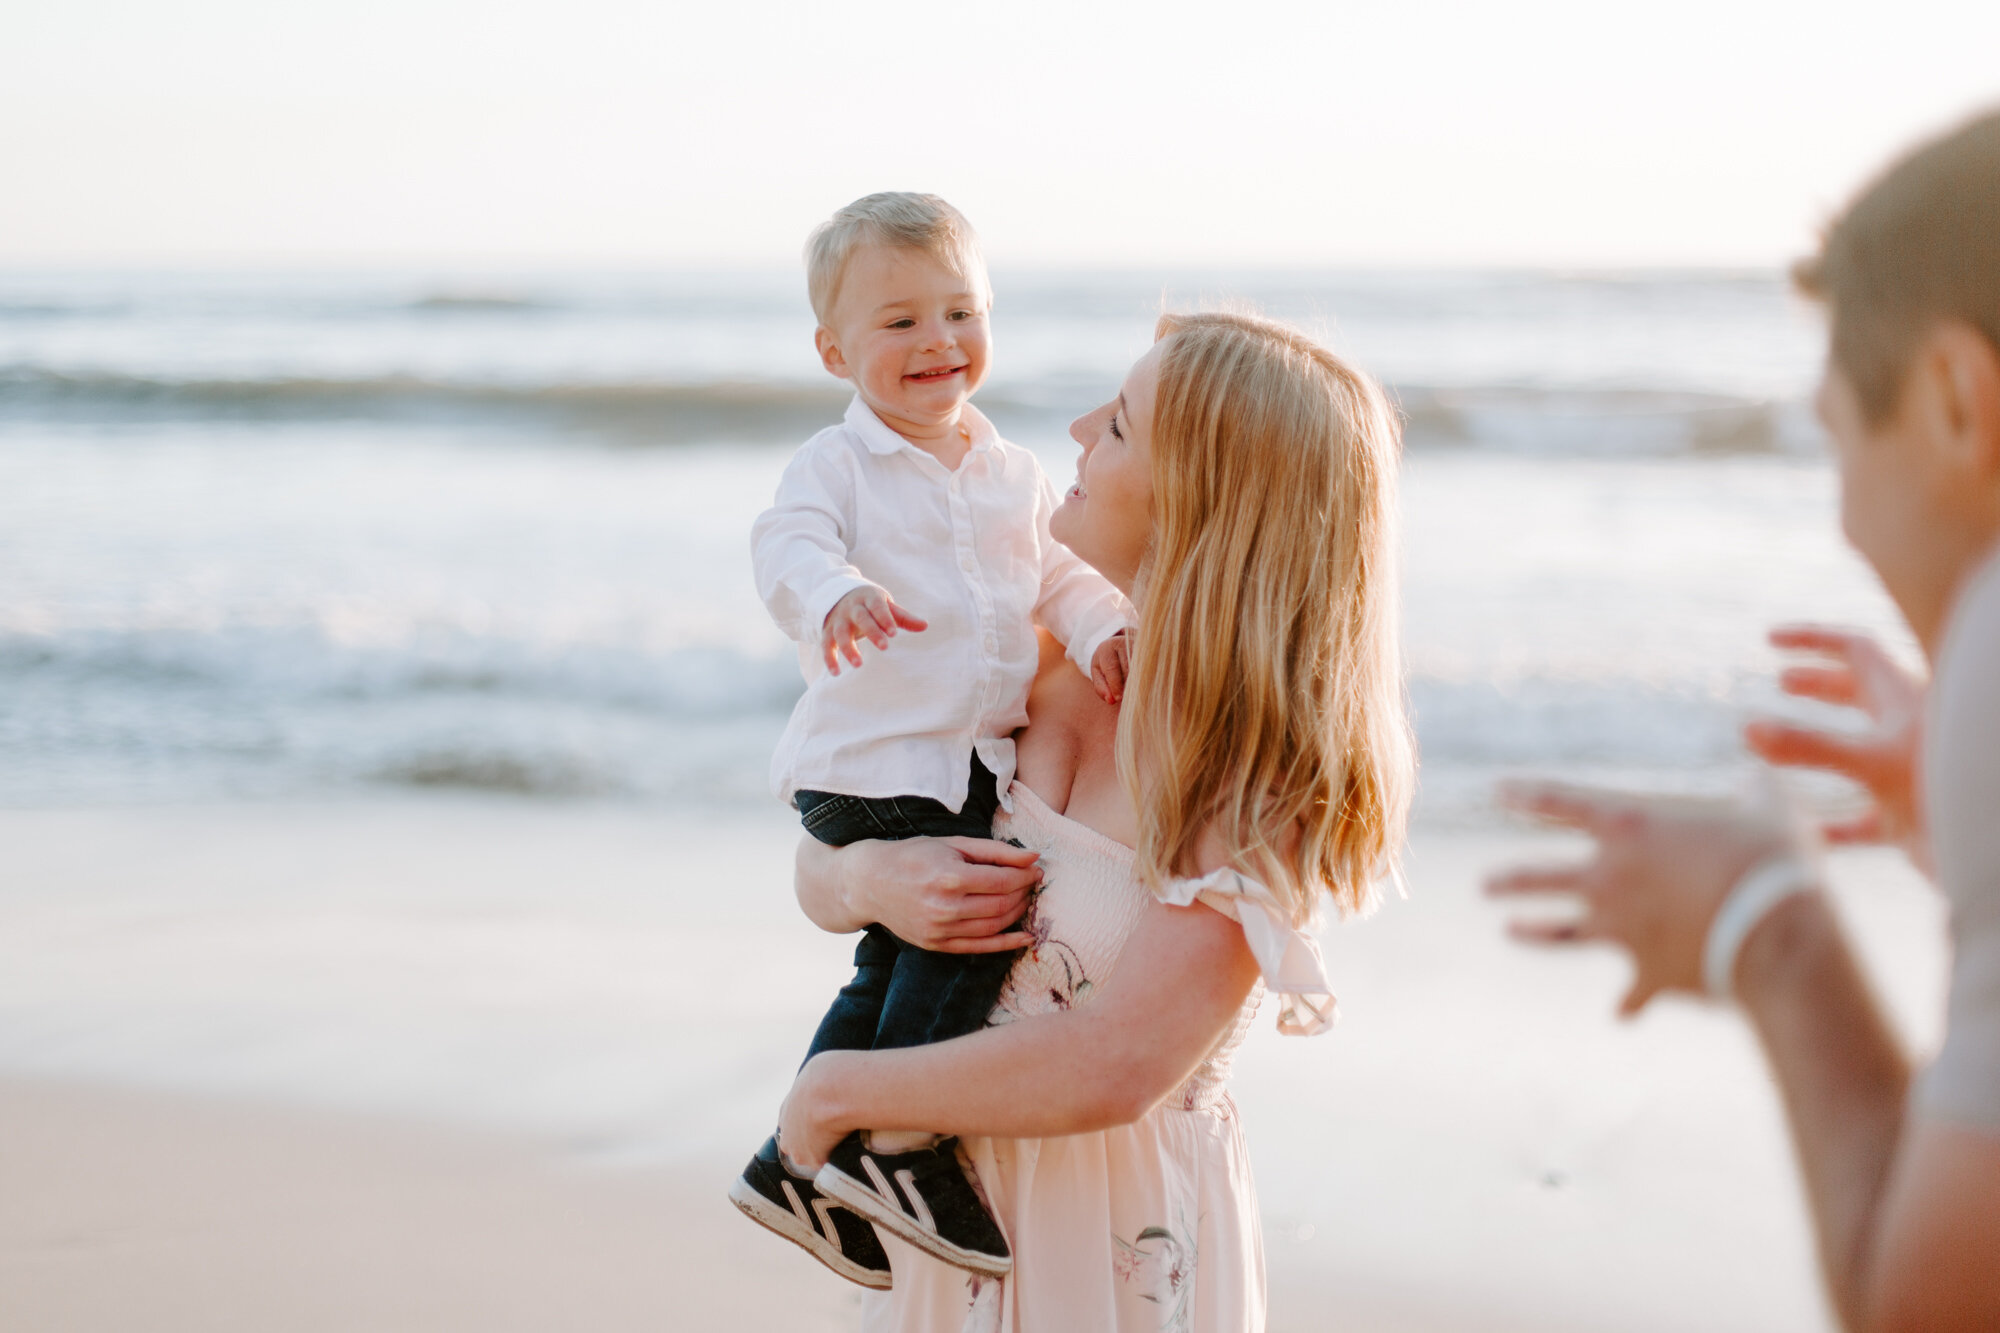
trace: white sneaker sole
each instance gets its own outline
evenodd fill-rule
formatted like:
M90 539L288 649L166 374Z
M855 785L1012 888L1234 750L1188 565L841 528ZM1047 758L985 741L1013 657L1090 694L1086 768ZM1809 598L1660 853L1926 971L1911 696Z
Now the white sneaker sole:
M815 1188L869 1221L947 1264L982 1275L1003 1278L1012 1270L1011 1256L995 1256L962 1249L934 1232L926 1229L881 1196L870 1184L857 1180L828 1162L814 1178Z
M893 1284L893 1275L864 1267L851 1260L791 1211L773 1204L740 1176L729 1189L729 1200L747 1217L804 1249L832 1271L852 1282L875 1290L889 1290Z

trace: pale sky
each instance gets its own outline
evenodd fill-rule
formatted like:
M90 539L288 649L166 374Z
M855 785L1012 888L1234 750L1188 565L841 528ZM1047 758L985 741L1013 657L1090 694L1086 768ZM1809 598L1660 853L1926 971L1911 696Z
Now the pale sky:
M607 0L11 0L0 54L0 264L537 263L606 265L795 264L805 232L840 203L877 188L935 189L971 215L996 262L1026 264L1358 265L1780 263L1807 246L1817 223L1892 149L2000 98L2000 2L1905 0L1864 6L1804 0L1357 2L1096 3L1056 0L941 6Z

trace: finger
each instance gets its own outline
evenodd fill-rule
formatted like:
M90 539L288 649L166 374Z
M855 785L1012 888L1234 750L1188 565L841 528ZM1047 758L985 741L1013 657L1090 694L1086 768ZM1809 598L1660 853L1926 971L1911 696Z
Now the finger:
M989 940L1002 937L1013 938L1018 937L1025 942L1030 938L1026 932L1019 929L1018 912L1008 919L961 924L947 931L941 930L936 932L939 939L971 942Z
M1836 705L1853 705L1858 701L1859 687L1855 673L1846 666L1803 666L1786 668L1779 675L1779 687L1788 694Z
M885 599L874 599L866 604L865 609L874 629L884 637L894 635L897 629L891 606Z
M1744 727L1744 741L1753 752L1770 764L1828 771L1855 778L1874 769L1874 759L1865 745L1822 730L1769 719L1756 719Z
M904 629L912 631L924 631L929 623L923 619L908 612L892 601L889 609L895 623Z
M979 937L945 939L936 942L932 951L953 954L983 954L1004 952L1027 947L1033 943L1032 938L1023 932L1009 932L1005 934Z
M986 865L1022 867L1036 866L1040 859L1040 852L996 839L953 836L943 840L969 862Z
M1790 651L1816 652L1844 658L1852 654L1858 646L1873 644L1867 636L1848 629L1813 623L1792 623L1775 627L1768 634L1768 641L1775 647Z
M955 886L941 890L946 899L956 900L948 910L959 912L976 909L981 900L1028 893L1041 883L1042 872L1039 867L985 866L968 866L961 869Z
M1116 696L1107 671L1100 665L1093 665L1091 679L1095 691L1102 701L1107 704L1116 703Z
M857 668L864 663L859 651L858 646L852 637L848 637L842 645L842 651L851 664Z
M824 663L830 675L838 676L840 672L836 649L836 638L830 633L823 637L822 648Z
M1585 888L1588 866L1570 864L1514 867L1489 875L1484 882L1483 889L1488 896L1503 897L1562 892L1581 893Z
M790 1175L812 1179L825 1163L803 1158L797 1158L781 1146L779 1152L780 1158Z
M1618 1018L1628 1020L1636 1017L1659 992L1657 986L1636 979L1621 999L1617 1009Z
M1879 808L1871 808L1861 814L1843 819L1824 822L1821 829L1822 837L1827 843L1837 845L1863 845L1887 841L1887 830Z
M1501 783L1495 792L1499 803L1507 808L1531 815L1545 822L1595 832L1612 822L1627 803L1602 791L1567 783L1512 780Z
M1552 946L1578 943L1587 938L1580 921L1570 920L1549 921L1545 920L1514 919L1509 921L1506 928L1509 936L1519 942L1540 946Z
M967 893L959 896L949 908L954 920L963 925L989 924L991 930L1014 924L1025 908L1034 885L1023 885L1016 888L1000 892Z

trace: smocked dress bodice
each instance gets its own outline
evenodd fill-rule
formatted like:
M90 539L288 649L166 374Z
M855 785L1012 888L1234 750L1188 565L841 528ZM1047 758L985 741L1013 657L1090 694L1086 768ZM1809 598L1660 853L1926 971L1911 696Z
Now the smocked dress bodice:
M1238 1333L1264 1327L1264 1270L1257 1204L1238 1116L1226 1088L1232 1062L1267 991L1280 995L1280 1031L1309 1035L1332 1021L1332 1000L1315 942L1293 927L1268 889L1230 871L1170 882L1156 893L1138 882L1132 850L1055 811L1017 780L994 832L1039 853L1045 878L1024 926L1032 942L1014 965L989 1021L1000 1025L1091 1004L1111 976L1150 899L1181 906L1199 902L1240 923L1262 974L1232 1021L1181 1088L1136 1121L1099 1131L1036 1139L964 1138L962 1147L1013 1250L1014 1270L1004 1282L971 1277L885 1235L895 1286L864 1298L865 1333Z
M1151 896L1135 877L1133 850L1053 810L1022 783L1013 787L1013 812L1002 812L995 824L995 837L1012 840L1040 854L1045 880L1023 925L1032 942L1012 970L989 1021L994 1025L1086 1004L1110 974ZM1265 986L1261 976L1232 1023L1192 1074L1163 1104L1186 1111L1214 1107L1225 1092L1232 1061L1263 1001Z

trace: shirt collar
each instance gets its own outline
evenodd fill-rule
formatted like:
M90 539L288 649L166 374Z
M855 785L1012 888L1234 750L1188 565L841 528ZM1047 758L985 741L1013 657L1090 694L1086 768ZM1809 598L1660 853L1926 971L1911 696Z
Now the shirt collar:
M888 455L903 449L923 452L885 424L857 393L848 407L844 419L845 424L857 434L874 455ZM962 422L970 431L970 451L977 452L989 446L998 439L997 431L990 421L974 406L968 402L962 409Z

